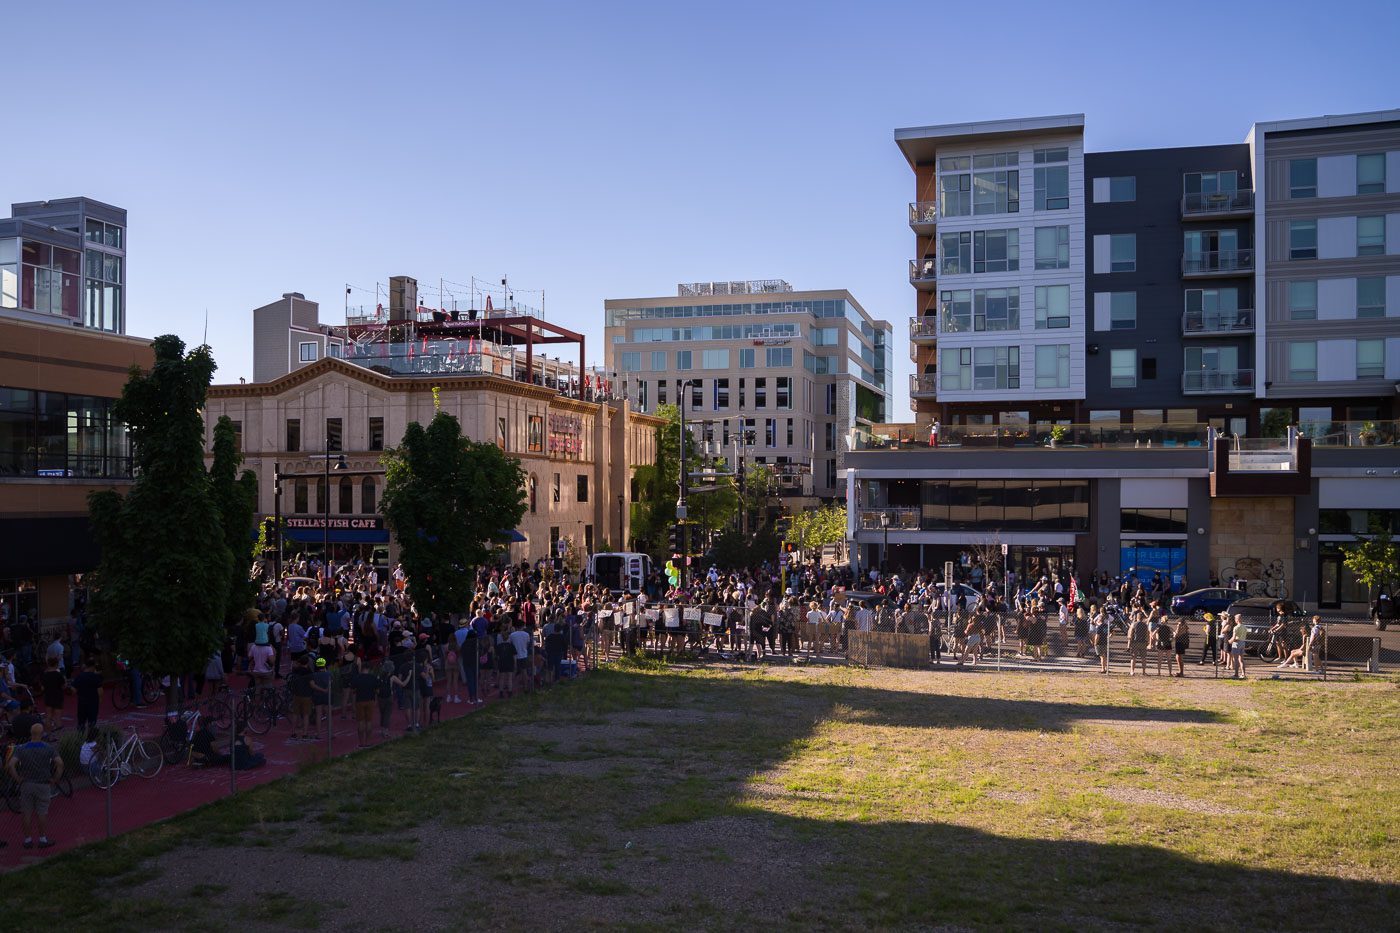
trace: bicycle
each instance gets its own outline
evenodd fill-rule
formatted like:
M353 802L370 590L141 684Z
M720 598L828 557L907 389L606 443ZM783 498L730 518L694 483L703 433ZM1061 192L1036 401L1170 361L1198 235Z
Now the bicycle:
M112 690L112 699L113 707L118 710L125 710L131 705L133 699L129 672L124 672ZM163 690L157 678L149 676L142 676L141 704L152 705L158 702L164 695Z
M166 763L173 765L182 760L188 760L189 750L194 733L198 729L201 716L200 709L198 707L186 711L174 718L167 718L166 729L157 741Z
M134 773L146 778L151 778L158 774L164 762L162 752L157 742L141 739L135 726L128 728L130 734L120 746L116 746L109 734L106 746L91 773L94 785L103 789L113 786L123 777Z
M290 700L285 688L270 687L252 688L238 700L236 717L246 723L251 732L260 735L266 734L279 720L289 718Z

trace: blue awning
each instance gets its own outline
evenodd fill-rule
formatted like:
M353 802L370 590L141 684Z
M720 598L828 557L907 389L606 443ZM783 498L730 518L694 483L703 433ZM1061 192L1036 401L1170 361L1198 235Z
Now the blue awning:
M331 529L328 540L335 543L388 543L390 539L389 531L385 529ZM285 536L294 540L306 543L316 543L325 541L325 532L319 529L289 529L284 530Z
M511 530L500 530L498 540L508 542L525 542L527 538L512 528Z

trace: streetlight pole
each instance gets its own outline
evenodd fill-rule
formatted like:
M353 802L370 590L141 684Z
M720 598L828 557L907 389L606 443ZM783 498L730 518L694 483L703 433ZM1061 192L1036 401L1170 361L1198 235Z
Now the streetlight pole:
M679 580L682 590L686 585L686 571L688 567L688 551L687 493L686 432L685 409L686 393L695 383L688 379L681 382L679 404L679 467L677 513L677 518L680 525L681 563L679 570Z
M624 527L624 512L625 503L624 494L618 493L618 509L619 537L617 546L619 551L626 551L626 545Z
M887 507L880 514L880 523L882 528L883 540L881 554L881 568L882 577L887 572L888 564L887 556L888 540L888 533L890 521L890 514Z
M327 433L324 462L323 535L323 578L326 584L330 584L331 561L329 547L329 537L331 493L330 483L331 467L331 450L329 433ZM345 471L347 467L343 453L338 458L335 468L336 472Z
M281 494L282 496L280 462L274 462L274 533L276 537L275 575L274 582L280 584L282 571L283 553L281 526Z

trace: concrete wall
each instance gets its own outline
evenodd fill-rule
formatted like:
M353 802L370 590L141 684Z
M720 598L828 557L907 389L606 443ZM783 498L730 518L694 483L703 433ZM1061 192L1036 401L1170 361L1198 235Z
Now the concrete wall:
M1294 500L1290 497L1215 498L1211 503L1211 519L1209 530L1211 567L1224 585L1237 578L1243 578L1251 595L1294 596L1295 579L1294 524Z

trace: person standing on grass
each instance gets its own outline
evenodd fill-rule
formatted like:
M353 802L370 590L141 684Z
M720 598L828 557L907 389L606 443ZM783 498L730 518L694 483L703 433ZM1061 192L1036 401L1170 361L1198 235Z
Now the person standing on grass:
M1176 677L1184 677L1184 658L1190 647L1190 636L1189 617L1182 616L1179 620L1175 629L1173 640L1173 645L1177 669Z
M292 730L290 741L295 743L310 739L312 734L311 719L313 712L313 703L309 657L303 652L294 661L287 677L287 687L292 703Z
M1130 660L1130 666L1129 677L1133 676L1139 664L1142 668L1142 675L1146 675L1146 651L1148 640L1148 630L1147 623L1143 620L1141 610L1134 610L1133 620L1128 629L1128 644Z
M350 681L354 694L354 707L357 732L358 747L368 747L371 743L374 715L377 704L379 678L361 663L357 664L356 672Z
M28 743L14 748L7 766L10 777L20 787L20 801L24 833L23 847L29 849L34 847L33 831L37 823L38 843L39 848L48 848L55 844L46 836L47 817L52 791L63 771L63 762L55 747L43 741L43 724L36 722L31 726Z
M970 654L975 665L982 657L982 619L975 615L968 620L964 631L965 637L965 644L961 657L956 665L960 667L966 663Z
M1312 624L1307 641L1308 651L1313 670L1325 675L1327 658L1326 645L1326 633L1320 616L1314 615L1312 619Z
M1100 661L1101 673L1109 674L1109 640L1111 634L1109 616L1107 612L1091 605L1092 621L1096 652Z
M1231 658L1235 672L1235 677L1239 679L1247 679L1244 655L1248 634L1248 630L1244 623L1240 614L1234 614L1233 619L1232 640L1230 646Z
M529 691L533 677L531 650L532 640L521 619L516 621L508 637L510 645L514 652L514 665L511 681L512 691L523 679L522 691Z

